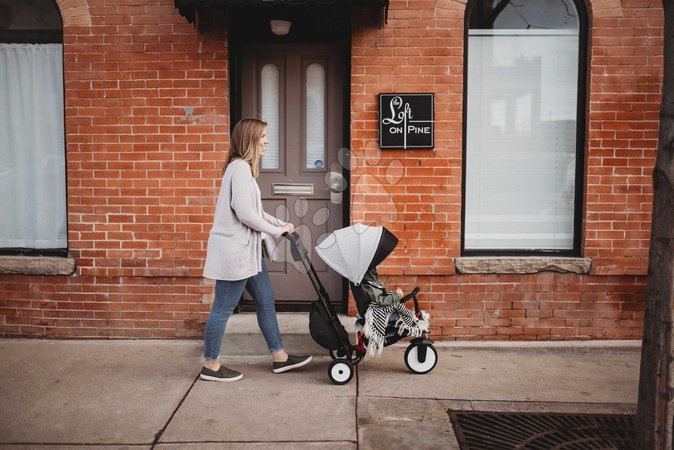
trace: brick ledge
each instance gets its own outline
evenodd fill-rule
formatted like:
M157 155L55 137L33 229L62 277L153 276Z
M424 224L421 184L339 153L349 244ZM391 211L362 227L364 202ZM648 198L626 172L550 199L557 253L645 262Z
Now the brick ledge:
M21 256L0 256L0 274L9 275L72 275L76 269L76 259L69 257Z
M564 257L460 257L455 259L456 271L463 274L485 273L494 274L528 274L549 271L560 273L567 273L586 274L590 272L592 258Z

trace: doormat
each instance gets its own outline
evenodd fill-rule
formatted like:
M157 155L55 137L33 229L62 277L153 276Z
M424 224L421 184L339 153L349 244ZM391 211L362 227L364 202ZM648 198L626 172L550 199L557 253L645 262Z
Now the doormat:
M573 450L603 449L630 450L635 449L635 415L562 414L550 413L513 413L499 412L453 411L448 411L461 450L510 450L514 449L531 450L547 450L556 449Z

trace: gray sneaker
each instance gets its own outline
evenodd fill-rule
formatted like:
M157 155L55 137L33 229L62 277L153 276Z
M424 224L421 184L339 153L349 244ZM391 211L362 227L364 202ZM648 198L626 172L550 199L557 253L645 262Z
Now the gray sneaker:
M228 382L240 380L244 377L240 372L229 369L223 366L221 366L216 372L207 368L203 366L199 377L203 380L222 382Z
M307 364L312 360L311 356L304 355L302 356L288 355L288 359L284 362L273 362L273 373L280 373L294 369L303 366Z

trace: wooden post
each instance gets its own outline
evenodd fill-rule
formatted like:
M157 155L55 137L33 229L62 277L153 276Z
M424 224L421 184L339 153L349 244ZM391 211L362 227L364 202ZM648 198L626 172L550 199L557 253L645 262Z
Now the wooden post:
M674 294L674 0L663 0L665 20L664 25L664 74L658 149L653 177L653 206L648 274L648 284L642 346L637 417L637 448L644 450L673 450L672 436L674 427L674 338L672 333Z

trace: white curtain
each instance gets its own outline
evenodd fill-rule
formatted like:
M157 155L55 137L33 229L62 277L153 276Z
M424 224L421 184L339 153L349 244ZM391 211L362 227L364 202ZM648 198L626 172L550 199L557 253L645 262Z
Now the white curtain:
M62 44L0 44L0 248L25 248L48 249L67 247L64 117Z
M465 246L467 250L560 250L573 248L578 77L578 30L470 30L468 45L466 167Z

